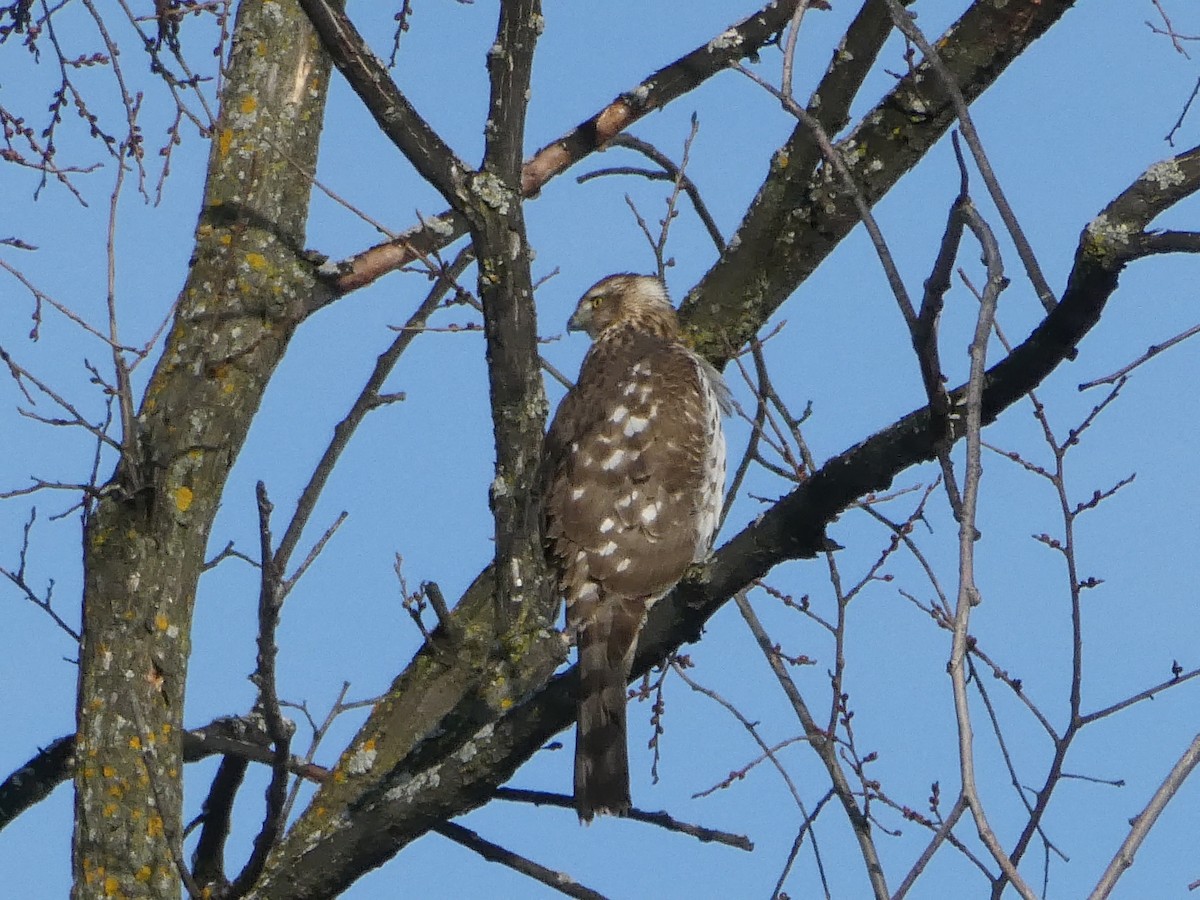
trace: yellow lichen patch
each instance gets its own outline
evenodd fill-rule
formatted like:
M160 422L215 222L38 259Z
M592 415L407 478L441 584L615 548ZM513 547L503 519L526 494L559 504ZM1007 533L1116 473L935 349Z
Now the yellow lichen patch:
M231 129L226 128L221 131L218 140L218 150L221 157L227 156L231 147L233 137L233 133Z
M118 804L114 803L108 803L103 807L102 812L105 817L110 817L115 815L119 808Z
M158 838L163 836L164 830L164 823L162 817L158 815L153 815L149 818L147 828L149 836L153 838Z
M224 394L231 394L235 392L236 388L235 384L231 380L227 380L222 383L221 389Z
M240 109L241 113L246 114L252 113L257 108L257 100L252 96L246 96L240 103Z
M172 729L172 725L169 723L164 723L160 728L161 734L165 737L171 733Z
M221 235L218 239L219 243L225 246L231 245L232 241L232 236L227 233Z
M499 705L502 710L508 710L514 705L514 701L510 697L502 698Z
M119 799L123 797L126 791L125 786L120 783L108 786L107 794L112 797Z
M131 737L128 744L130 749L136 750L140 750L142 746L141 738L136 735Z
M105 777L110 778L116 776L116 770L114 766L109 765L105 765L102 770Z
M174 501L177 508L180 512L186 512L190 507L193 501L194 496L192 490L184 485L176 489L173 493Z
M337 770L334 774L334 782L339 784L345 782L347 778L346 774L341 770Z
M259 253L251 252L246 254L245 258L248 265L255 270L263 270L268 266L268 262L265 256Z
M106 896L117 896L121 893L119 880L114 876L110 875L105 878L104 885L104 892Z
M369 752L375 750L376 742L374 738L368 738L363 744L363 749Z
M168 628L170 623L168 617L160 612L155 618L155 626L160 631L166 631Z
M145 883L149 881L153 874L151 867L147 865L143 865L135 874L135 879L141 883Z
M102 709L104 704L102 700L94 697L88 703L88 707L93 711L97 710Z

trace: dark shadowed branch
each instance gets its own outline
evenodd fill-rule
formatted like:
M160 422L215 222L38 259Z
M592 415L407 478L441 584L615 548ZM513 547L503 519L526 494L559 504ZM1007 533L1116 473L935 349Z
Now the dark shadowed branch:
M433 831L477 853L488 861L501 864L565 895L583 900L606 900L604 895L577 883L573 878L565 873L552 870L483 838L473 831L453 822L443 822L432 826Z

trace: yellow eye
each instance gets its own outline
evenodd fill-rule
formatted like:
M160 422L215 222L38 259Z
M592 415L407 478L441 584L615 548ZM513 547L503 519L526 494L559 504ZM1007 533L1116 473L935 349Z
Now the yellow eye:
M600 307L604 304L605 296L602 295L598 295L590 299L591 306L595 309Z

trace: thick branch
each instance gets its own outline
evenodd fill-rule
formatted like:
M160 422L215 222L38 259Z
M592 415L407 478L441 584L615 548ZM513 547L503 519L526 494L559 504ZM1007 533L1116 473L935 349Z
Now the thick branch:
M546 183L580 160L604 147L606 142L639 119L686 94L739 59L754 55L786 25L799 0L770 0L760 10L669 65L657 71L561 137L539 150L523 167L520 185L522 197L534 197ZM396 239L375 246L340 263L333 288L338 296L354 291L436 249L446 246L467 233L467 220L461 214L447 211L409 230Z
M711 361L722 362L745 343L860 220L852 197L840 186L830 166L821 164L807 129L801 125L774 159L769 175L724 255L685 299L682 311L699 348ZM848 162L863 198L873 205L935 144L955 120L953 103L926 62L904 76L836 147ZM1073 5L1074 0L1018 0L1002 4L977 0L935 45L966 101L973 101L1002 74L1006 67ZM825 83L856 91L863 75L857 71L860 49L852 45L851 34L868 56L862 65L869 66L891 24L886 2L867 2L847 37L846 44L814 95L821 103L809 107L830 133L836 131L837 121L827 122Z
M351 87L360 97L382 131L401 151L422 177L441 193L445 201L460 212L464 206L463 179L470 170L422 117L399 89L388 73L383 62L372 51L343 10L344 0L299 0L300 5L312 23L327 53Z
M423 649L346 751L335 775L322 789L269 868L273 878L254 896L282 898L321 897L335 895L366 869L380 864L440 822L489 801L496 787L574 718L575 669L536 688L536 667L525 666L505 685L495 683L500 670L477 663L488 658L486 648L473 645L494 629L494 584L490 570L479 577L452 613L462 640L453 659L429 646ZM731 597L783 561L814 555L826 546L825 527L861 496L884 490L908 467L934 458L942 432L934 427L926 406L829 461L800 486L725 545L703 570L653 607L639 646L632 676L638 677L683 643L699 639L706 621ZM1078 343L1097 322L1124 266L1141 252L1135 235L1158 213L1200 186L1200 148L1170 161L1182 181L1155 192L1154 169L1136 182L1084 234L1073 271L1060 303L1023 344L987 372L980 407L980 421L987 425L1073 354ZM497 721L480 711L494 702L498 689L517 702ZM530 635L529 650L548 653L557 639ZM962 403L963 386L950 393L952 404ZM1122 235L1124 243L1116 244L1102 236Z
M551 621L556 603L549 590L541 534L537 477L547 406L541 374L528 242L519 187L524 131L534 50L542 24L540 0L503 0L495 41L488 58L491 94L483 174L472 183L475 206L467 211L478 269L478 290L483 309L496 462L490 498L495 525L498 625L513 632L523 622L542 629Z

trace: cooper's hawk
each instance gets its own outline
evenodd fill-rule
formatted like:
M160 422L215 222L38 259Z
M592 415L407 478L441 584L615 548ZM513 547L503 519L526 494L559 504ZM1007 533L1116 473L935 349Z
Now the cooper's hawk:
M583 363L578 382L560 404L546 439L546 546L565 601L568 632L578 641L580 681L574 783L576 808L582 821L590 821L596 813L625 814L631 806L626 735L626 693L637 637L651 605L678 584L689 565L708 556L722 510L726 449L720 419L729 407L729 393L719 373L683 343L678 320L660 279L621 273L601 280L584 294L567 327L585 331L595 340Z

